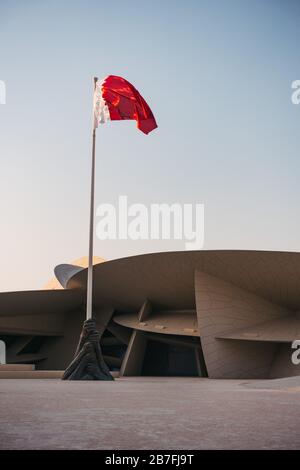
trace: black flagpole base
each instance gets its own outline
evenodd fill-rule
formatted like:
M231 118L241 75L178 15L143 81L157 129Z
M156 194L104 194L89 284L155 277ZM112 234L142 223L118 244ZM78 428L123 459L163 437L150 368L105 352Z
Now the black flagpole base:
M96 329L96 322L92 318L84 322L78 346L73 360L69 366L68 366L63 375L62 380L114 380L106 364L105 364L100 346L100 337L99 333Z

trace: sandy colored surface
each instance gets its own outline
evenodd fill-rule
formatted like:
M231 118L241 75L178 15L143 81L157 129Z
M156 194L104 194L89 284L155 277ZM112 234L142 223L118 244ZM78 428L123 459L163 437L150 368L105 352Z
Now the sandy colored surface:
M219 380L192 378L129 377L110 382L63 382L59 380L0 380L0 449L254 449L300 449L300 398L299 381L286 382L284 386L274 383L274 387L260 388L259 382Z
M54 289L59 289L59 290L63 289L63 288L60 283L56 278L57 277L52 277L46 284L46 285L42 288L51 290ZM88 267L88 257L86 256L75 260L70 263L71 264L77 266L83 267L84 268ZM93 256L93 264L96 264L101 263L106 261L102 258L97 256Z

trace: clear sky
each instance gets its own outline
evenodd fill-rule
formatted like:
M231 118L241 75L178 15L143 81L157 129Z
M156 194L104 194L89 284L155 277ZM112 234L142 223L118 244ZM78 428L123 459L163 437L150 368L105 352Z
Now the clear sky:
M0 0L0 80L5 81L7 90L6 105L0 105L0 199L1 219L0 242L0 291L39 288L52 276L54 265L87 255L91 132L91 108L92 76L121 75L133 83L145 97L156 116L159 128L148 136L136 130L134 122L110 123L101 127L97 134L97 183L96 206L101 202L116 203L119 195L127 195L129 203L176 202L196 202L205 204L205 249L259 249L300 251L300 164L299 147L300 107L291 103L291 82L300 78L300 2L291 0L217 0L145 0L86 1ZM185 248L183 242L149 241L103 241L95 240L95 254L109 259L141 253Z

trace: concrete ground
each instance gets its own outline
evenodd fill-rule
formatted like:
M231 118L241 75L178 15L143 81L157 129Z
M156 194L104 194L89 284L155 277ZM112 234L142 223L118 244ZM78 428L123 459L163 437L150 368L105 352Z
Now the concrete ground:
M0 380L0 449L181 449L300 449L300 378L282 381L269 382L216 380L193 378L130 377L119 379L113 382L65 382L53 379L36 380Z

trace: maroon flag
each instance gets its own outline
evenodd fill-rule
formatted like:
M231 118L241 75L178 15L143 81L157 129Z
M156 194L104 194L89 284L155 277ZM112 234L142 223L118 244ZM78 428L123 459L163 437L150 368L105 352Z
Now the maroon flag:
M98 127L99 123L104 123L110 120L136 120L138 129L147 134L154 130L157 126L153 113L147 103L133 85L123 78L117 76L109 75L101 81L97 80L94 95L94 129Z

